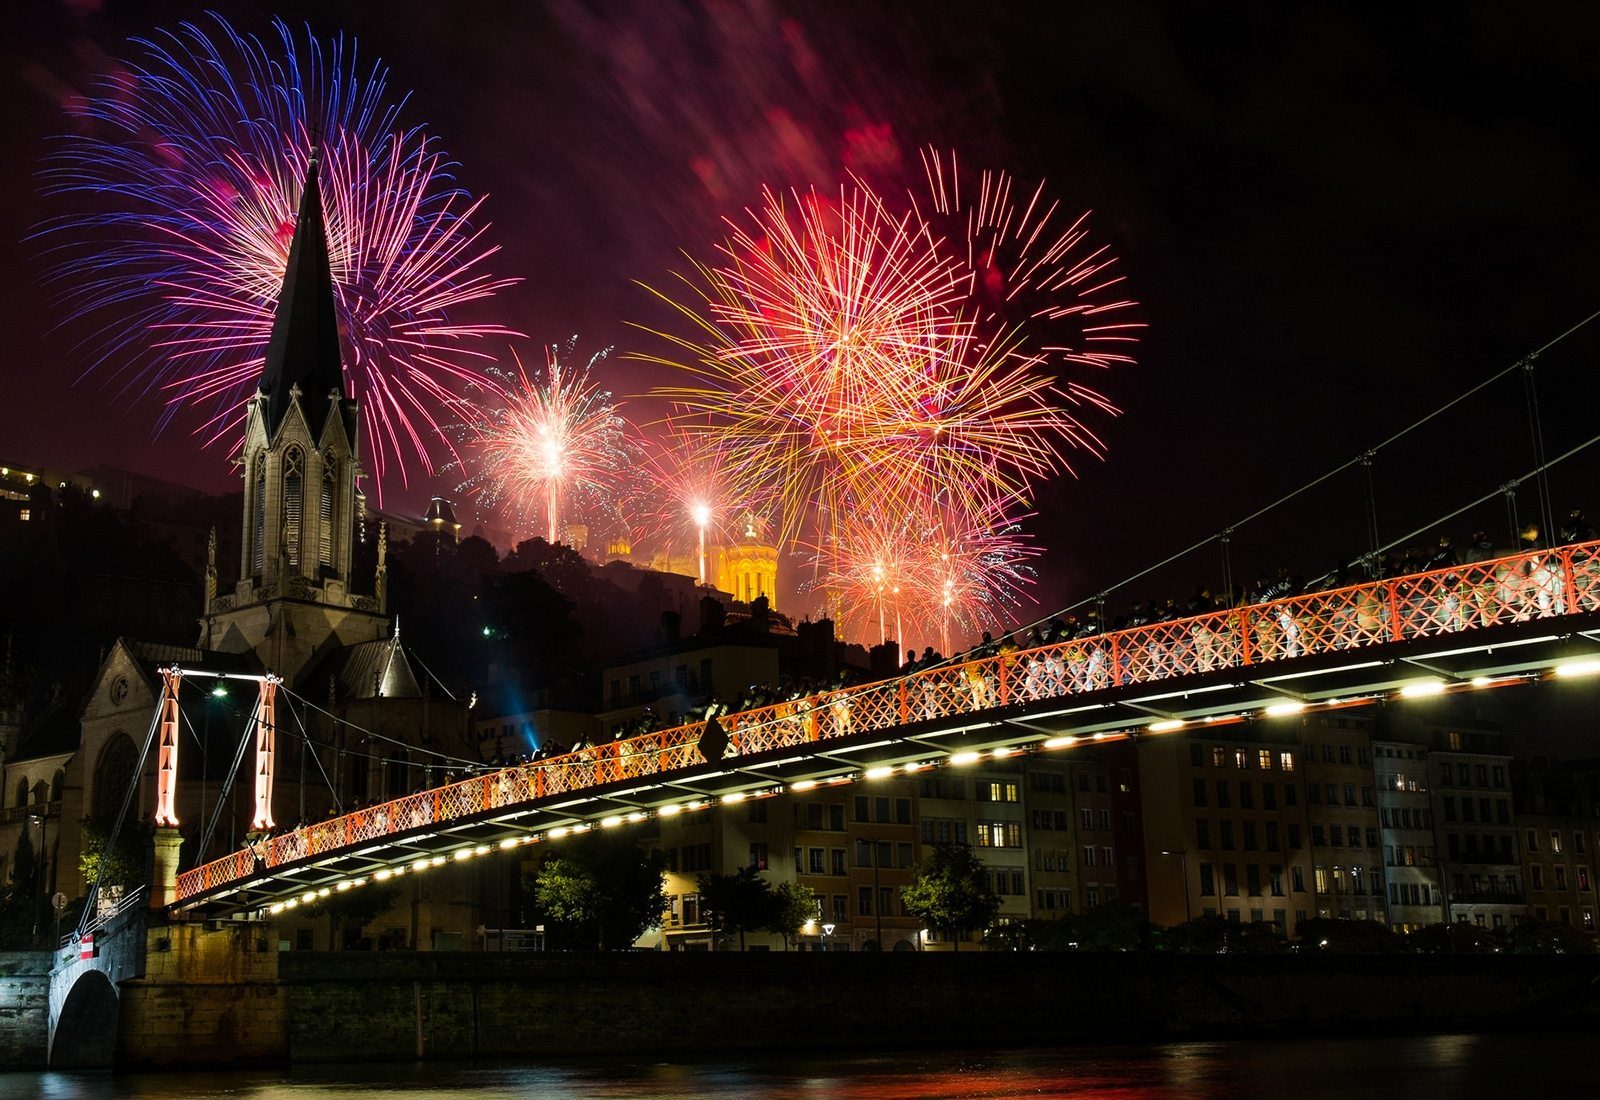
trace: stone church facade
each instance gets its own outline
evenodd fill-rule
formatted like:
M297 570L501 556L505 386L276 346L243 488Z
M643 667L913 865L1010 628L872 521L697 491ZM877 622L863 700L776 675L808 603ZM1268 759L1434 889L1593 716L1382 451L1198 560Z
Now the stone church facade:
M85 819L114 820L128 797L127 822L147 821L155 807L157 756L154 746L138 764L152 727L166 667L189 669L180 693L177 815L183 835L182 868L241 845L252 812L256 680L197 675L280 678L272 816L280 827L323 816L335 806L378 800L446 780L449 770L475 758L465 705L417 669L386 610L385 531L367 528L360 489L360 411L346 392L333 283L314 158L303 189L293 242L257 393L250 401L239 465L244 488L240 569L228 583L219 577L213 536L197 645L185 648L120 638L109 650L78 714L77 742L30 759L26 743L5 766L6 782L50 770L52 887L74 898L87 890L79 875L80 825ZM363 584L354 577L357 544L365 537L375 540L376 568ZM0 820L0 851L12 851L20 821ZM201 834L214 817L217 824L204 854L198 849Z

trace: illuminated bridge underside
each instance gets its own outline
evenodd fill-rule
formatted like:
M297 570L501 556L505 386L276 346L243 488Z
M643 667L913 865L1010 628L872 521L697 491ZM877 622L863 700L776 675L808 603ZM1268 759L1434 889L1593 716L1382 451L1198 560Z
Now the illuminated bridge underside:
M1308 595L1004 654L723 717L718 731L696 723L478 776L297 830L179 876L178 908L252 909L376 875L414 873L433 861L467 859L578 827L612 825L705 804L818 784L971 759L962 753L1004 754L1065 749L1077 738L1135 736L1309 706L1350 705L1373 699L1523 682L1600 656L1600 543L1590 543Z

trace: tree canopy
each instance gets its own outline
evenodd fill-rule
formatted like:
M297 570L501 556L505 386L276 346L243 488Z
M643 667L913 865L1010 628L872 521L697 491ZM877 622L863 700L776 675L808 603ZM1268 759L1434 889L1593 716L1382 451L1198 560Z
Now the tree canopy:
M731 874L716 873L701 875L699 881L702 914L714 933L737 934L741 950L745 949L747 932L768 928L778 921L778 903L771 886L753 865L744 867Z
M548 856L529 880L526 899L535 919L546 925L546 941L557 950L615 950L628 948L643 932L657 923L666 904L662 880L663 864L660 856L646 854L627 835L592 831L570 839Z
M958 950L960 937L969 932L986 930L999 912L1000 902L990 886L987 867L967 845L939 844L911 870L912 882L901 891L904 910L936 931L955 937Z
M765 930L778 934L784 937L786 949L805 923L818 917L818 905L816 897L811 891L795 882L783 882L774 887L771 920L764 925Z

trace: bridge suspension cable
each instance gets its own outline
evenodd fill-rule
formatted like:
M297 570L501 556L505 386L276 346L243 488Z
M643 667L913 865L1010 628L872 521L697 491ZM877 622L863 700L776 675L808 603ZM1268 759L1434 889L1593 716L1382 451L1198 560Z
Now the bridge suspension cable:
M101 883L109 865L123 826L143 778L145 765L162 715L162 709L159 705L154 711L135 766L132 770L126 790L116 818L105 840L96 875L87 892L86 899L74 932L74 938L80 938L92 922L96 913Z
M1222 544L1225 578L1232 583L1230 538L1238 529L1271 512L1355 466L1367 463L1370 496L1370 462L1377 454L1515 371L1531 369L1531 363L1546 352L1600 318L1600 310L1596 310L1528 354L1496 372L1369 448L1210 535L1097 591L1093 596L1084 598L1015 628L1019 630L1033 629L1055 617L1078 610L1093 602L1103 603L1106 596L1170 565L1217 541ZM1543 441L1535 396L1530 405L1530 420L1535 441L1536 470L1540 472L1555 464L1542 462ZM1377 542L1375 503L1370 505L1367 519L1371 541Z

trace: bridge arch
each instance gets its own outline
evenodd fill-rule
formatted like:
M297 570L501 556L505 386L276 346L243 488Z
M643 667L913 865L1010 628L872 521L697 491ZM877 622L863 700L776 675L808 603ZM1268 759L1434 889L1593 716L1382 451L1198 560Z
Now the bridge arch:
M88 968L74 981L57 1014L51 1033L49 1060L50 1068L109 1068L112 1064L116 1045L120 1002L116 988L104 972Z

